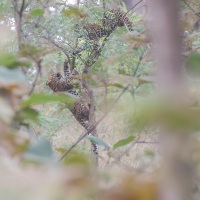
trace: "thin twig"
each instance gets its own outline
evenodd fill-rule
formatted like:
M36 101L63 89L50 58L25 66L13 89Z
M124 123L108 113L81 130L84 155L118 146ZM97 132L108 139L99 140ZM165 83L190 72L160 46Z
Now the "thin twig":
M129 152L133 147L134 146L137 144L157 144L160 142L156 141L144 141L146 140L140 141L139 138L141 137L137 136L135 140L131 143L129 147L125 150L118 156L116 158L114 162L112 163L115 164L117 162L119 162L123 156L127 154L127 152Z
M144 141L136 141L136 144L158 144L160 142L156 141L148 141L142 140Z
M76 57L74 56L73 55L72 60L70 64L70 66L71 70L70 68L71 72L75 67ZM74 51L78 46L78 38L76 38L73 50L74 53ZM76 4L79 9L80 1L81 0L77 0L76 3ZM78 25L80 21L81 20L78 20Z
M133 13L135 13L135 12L143 7L151 7L147 4L145 4L141 6L134 10Z
M125 16L133 9L140 3L144 0L141 0L138 2L130 9L125 13Z
M83 136L78 139L69 149L65 152L59 160L60 161L61 161L71 152L73 148L75 148L78 143L87 136L88 132L86 132Z
M200 17L200 14L195 11L194 8L193 8L188 4L186 0L183 0L184 3L193 11L196 16Z
M129 152L137 142L139 138L139 135L130 145L126 150L125 150L118 156L117 157L115 160L115 162L120 160L123 156L127 154L127 152Z
M68 59L69 61L70 58L68 54L64 48L59 45L53 40L49 37L44 36L42 37L48 41L61 50L62 50L62 51L66 56Z
M135 77L137 72L138 71L142 60L144 55L144 51L139 58L139 60L135 69L133 73L134 78Z

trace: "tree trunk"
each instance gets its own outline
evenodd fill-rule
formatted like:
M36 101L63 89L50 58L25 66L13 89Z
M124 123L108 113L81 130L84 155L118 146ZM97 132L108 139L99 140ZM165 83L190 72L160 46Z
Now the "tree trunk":
M179 0L154 0L152 16L153 20L150 26L150 31L153 39L155 60L155 72L158 82L158 92L161 98L168 102L172 106L175 108L178 106L187 106L184 101L187 92L183 72L181 56L181 42L179 28ZM161 130L161 152L163 159L162 175L163 179L162 179L160 199L163 200L188 200L190 195L192 172L190 152L190 140L188 135L178 132L173 129L169 131L168 127L162 125Z

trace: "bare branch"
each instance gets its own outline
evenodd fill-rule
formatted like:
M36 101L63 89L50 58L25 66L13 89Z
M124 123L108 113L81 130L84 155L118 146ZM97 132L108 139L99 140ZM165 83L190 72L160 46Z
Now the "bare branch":
M136 144L158 144L160 142L156 141L148 141L142 140L144 141L136 141Z
M52 39L49 37L43 36L44 40L45 39L55 46L59 49L62 50L62 51L66 56L68 60L69 61L70 61L70 57L66 50L58 44Z
M125 14L126 15L139 4L144 0L141 0L135 4L132 8L128 10Z
M87 132L81 136L68 150L63 154L59 160L60 161L62 161L73 149L74 148L78 145L79 142L87 136L88 132Z
M137 72L138 71L142 60L144 55L144 52L140 55L139 60L135 69L133 73L134 78L135 77Z
M19 13L21 19L22 17L25 6L25 0L22 0L22 3Z
M195 8L193 8L188 4L186 0L183 0L183 1L190 9L191 10L193 11L196 16L200 17L200 13L198 13L193 9Z

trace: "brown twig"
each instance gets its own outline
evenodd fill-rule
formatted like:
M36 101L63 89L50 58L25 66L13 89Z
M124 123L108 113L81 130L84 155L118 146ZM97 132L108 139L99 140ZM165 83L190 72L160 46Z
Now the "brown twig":
M135 77L137 72L138 71L142 60L144 55L144 52L140 55L139 60L135 69L133 73L134 78Z
M191 10L193 11L196 16L200 17L200 13L198 13L193 9L195 8L193 8L188 4L186 0L183 0L183 1L190 9Z
M55 46L59 49L62 50L62 51L66 56L69 61L70 61L70 57L64 48L62 47L58 44L52 39L49 37L43 36L44 40L45 39Z
M20 9L19 11L19 9L18 0L13 0L13 2L14 14L15 23L17 32L18 41L18 45L19 49L21 48L22 32L22 20L23 6L24 8L23 4L24 0L23 0L22 5Z
M79 142L87 136L88 132L84 133L86 134L82 134L84 135L80 137L68 150L63 154L59 160L60 161L62 161L72 150L72 149L76 147L76 144L77 146Z
M147 141L143 140L141 141L136 141L136 144L158 144L160 142L156 141Z
M25 0L22 0L22 3L19 13L21 19L22 17L25 5Z
M72 60L70 64L70 66L71 70L70 68L71 72L75 67L76 57L74 56L73 55ZM76 38L73 50L74 53L74 51L78 46L78 38ZM76 4L79 9L80 1L81 0L77 0L76 3ZM79 25L79 20L78 23Z
M147 4L145 4L141 6L134 10L133 13L134 13L138 10L144 7L151 7Z
M138 2L130 9L125 13L125 16L133 9L140 3L144 0L141 0Z

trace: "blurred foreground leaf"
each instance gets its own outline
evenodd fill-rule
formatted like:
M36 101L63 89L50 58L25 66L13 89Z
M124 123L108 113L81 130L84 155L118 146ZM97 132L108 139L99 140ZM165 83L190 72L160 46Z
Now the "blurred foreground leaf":
M145 153L145 156L152 158L155 156L154 152L150 150L145 150L144 155Z
M45 138L41 138L41 139L38 143L32 144L30 144L27 151L24 156L24 159L28 161L43 163L46 163L53 162L53 157L52 148L50 142Z
M2 98L0 95L0 120L3 120L5 122L10 123L15 113L14 110L7 100L8 99Z
M22 107L24 108L30 106L41 104L49 103L50 102L54 102L56 101L61 102L66 104L66 107L70 108L74 105L75 101L75 99L67 95L63 94L55 95L56 94L50 95L42 94L42 93L40 94L32 94L28 99L23 102L22 103Z
M68 9L64 9L62 10L62 14L67 17L71 17L72 15L82 18L87 17L87 14L82 12L83 11L80 11L78 7L70 6L68 6Z
M27 83L28 83L26 78L24 74L18 69L14 69L12 70L4 67L0 67L0 87L3 87L7 89L7 90L11 90L12 89L21 86L19 87L27 85Z
M25 108L24 108L17 113L15 119L15 121L17 121L21 123L24 123L25 119L26 121L29 120L36 122L38 121L39 112L34 109L27 107Z
M120 140L116 143L113 145L113 150L117 149L118 148L126 145L132 142L135 138L134 136L129 136L128 138Z
M30 141L29 140L27 137L28 136L23 135L18 132L13 131L15 130L8 129L8 128L7 124L3 123L0 119L0 146L1 150L5 151L7 156L19 156L21 157L27 149Z
M13 54L5 53L1 53L0 58L0 66L4 66L8 68L13 69L21 66L22 67L29 67L30 65L30 63L23 61L22 61L14 55Z
M145 128L156 125L157 124L163 124L163 125L171 130L176 130L176 132L186 133L190 133L195 130L200 130L200 107L198 107L194 108L186 105L179 105L163 101L163 100L156 99L158 100L150 100L150 99L136 105L134 101L128 102L129 107L125 108L126 118L126 119L130 125L131 133L135 132L139 132Z
M198 74L199 76L200 72L200 54L194 53L192 53L188 58L187 62L188 70L194 74Z
M51 48L53 49L43 48L37 48L36 46L28 44L23 44L21 48L20 53L23 57L29 58L35 61L36 62L41 62L45 55L55 52L55 49Z
M65 156L64 162L65 164L70 165L79 165L89 167L89 161L86 157L86 156L81 153L76 151L72 151L66 158Z
M88 167L89 166L89 162L87 158L83 153L79 151L74 150L70 152L70 154L63 159L65 164L70 164L74 165L73 164L77 165L86 166ZM58 152L62 154L63 154L68 150L67 148L59 147L58 148L54 149Z

